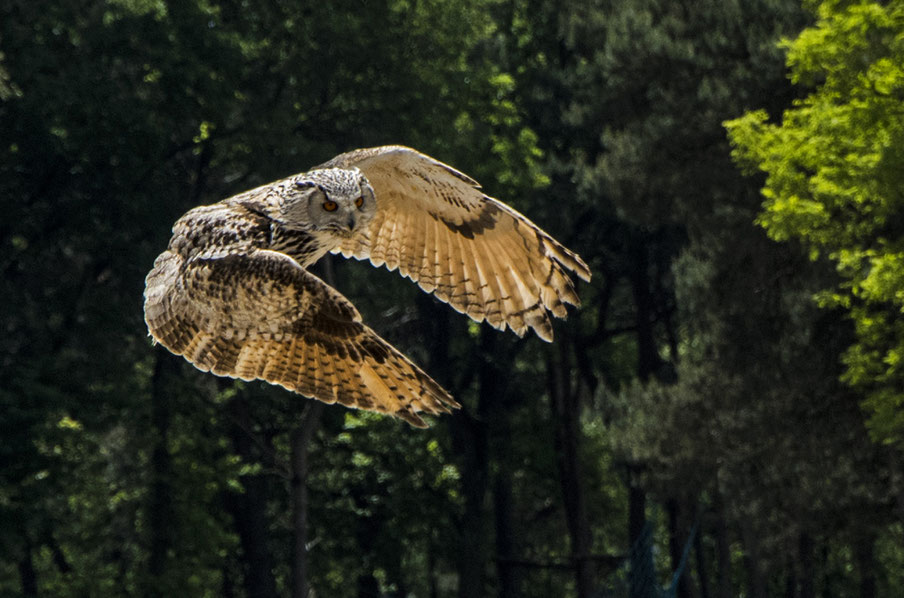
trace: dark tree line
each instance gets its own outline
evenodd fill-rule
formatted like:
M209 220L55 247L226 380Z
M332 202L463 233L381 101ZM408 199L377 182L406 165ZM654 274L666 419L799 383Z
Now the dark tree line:
M904 483L894 421L872 421L872 440L860 404L868 395L874 412L894 415L893 375L850 382L850 348L864 346L863 323L849 318L843 303L817 305L813 294L844 284L845 272L801 243L774 241L761 227L763 177L747 176L734 164L724 122L760 108L775 120L809 91L788 81L781 40L856 2L799 3L789 0L662 2L658 0L520 1L355 0L335 3L130 0L41 3L12 0L0 8L0 537L0 596L429 596L438 598L642 595L652 586L666 587L688 553L675 589L678 597L898 595L904 587ZM143 278L169 237L171 224L186 210L306 168L348 149L386 143L408 144L457 166L582 255L595 277L578 288L584 305L556 327L553 345L475 325L395 274L332 258L319 264L320 274L353 300L371 326L419 363L464 405L424 431L387 418L308 401L276 387L214 378L149 343L141 314ZM894 70L877 80L897 94ZM638 583L642 562L653 564L645 587ZM657 551L637 552L648 532ZM892 40L900 15L881 29Z

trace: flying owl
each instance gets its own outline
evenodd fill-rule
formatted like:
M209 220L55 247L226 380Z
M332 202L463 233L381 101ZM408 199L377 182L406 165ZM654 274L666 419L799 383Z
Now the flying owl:
M584 262L521 214L481 192L479 184L454 168L404 146L386 146L347 152L311 170L187 212L175 223L171 240L145 280L144 315L151 337L204 372L246 380L262 379L316 400L394 415L422 428L425 424L418 413L439 414L460 406L441 386L365 324L354 305L306 268L328 252L364 260L400 273L471 319L523 335L530 327L544 340L553 340L548 312L565 318L567 304L580 305L569 273L589 282L590 271Z

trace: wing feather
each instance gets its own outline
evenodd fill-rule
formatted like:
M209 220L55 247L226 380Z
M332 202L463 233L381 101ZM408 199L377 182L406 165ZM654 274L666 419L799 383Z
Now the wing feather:
M510 297L505 288L506 284L506 275L508 268L498 261L498 244L493 241L487 244L489 250L486 256L487 265L490 273L496 273L487 277L487 302L486 319L489 324L498 329L504 329L506 324L502 315L505 311L510 311Z
M429 287L435 287L433 274L436 260L435 255L436 251L433 248L437 247L436 239L434 235L436 222L432 222L423 227L423 240L420 248L416 250L418 256L418 278L421 288L429 292Z
M452 306L456 308L478 322L483 320L483 305L480 300L479 291L480 277L476 260L471 253L471 244L460 238L458 239L460 263L463 278L457 289L458 293L453 295ZM458 299L457 306L455 299Z
M174 353L179 354L203 371L247 380L262 379L318 400L395 415L418 427L426 425L418 413L439 414L459 406L448 393L419 368L360 321L359 313L344 297L282 253L256 249L246 255L226 254L213 258L198 256L187 260L169 250L160 255L146 281L145 318L152 336Z
M344 243L334 252L370 261L375 265L395 269L458 310L478 321L488 320L497 328L496 311L500 312L501 321L519 334L524 334L526 326L534 329L540 337L551 341L552 331L547 312L559 317L567 315L566 304L580 304L570 274L589 282L590 270L582 260L517 211L485 195L474 180L451 167L409 148L398 146L383 146L342 154L317 168L359 168L373 187L377 198L377 212L368 229ZM451 265L441 276L437 273Z

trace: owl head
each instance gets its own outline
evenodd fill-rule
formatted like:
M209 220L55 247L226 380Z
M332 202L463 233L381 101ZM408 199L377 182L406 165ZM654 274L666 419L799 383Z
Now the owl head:
M375 194L369 182L357 168L349 169L330 168L306 172L291 179L283 190L279 216L281 223L288 228L326 234L342 238L348 238L369 224L375 213Z

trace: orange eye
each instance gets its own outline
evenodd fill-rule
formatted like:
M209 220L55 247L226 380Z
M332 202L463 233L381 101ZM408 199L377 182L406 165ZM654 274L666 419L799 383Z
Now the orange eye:
M363 197L359 197L355 200L355 204L357 208L361 208L363 206L364 202L364 198Z
M338 206L336 202L330 200L326 200L322 205L323 209L329 212L332 212L336 210Z

